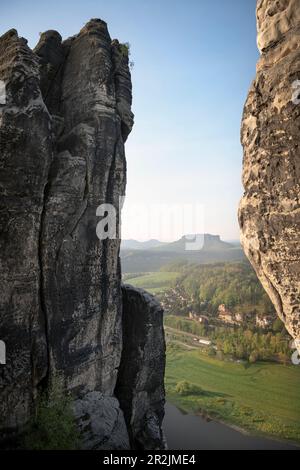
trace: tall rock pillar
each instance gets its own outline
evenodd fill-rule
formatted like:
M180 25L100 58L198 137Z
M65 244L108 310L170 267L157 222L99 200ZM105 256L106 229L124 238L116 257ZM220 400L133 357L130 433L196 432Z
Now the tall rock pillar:
M257 8L258 45L261 55L257 65L257 73L248 95L243 114L241 137L244 150L243 173L243 181L245 192L240 204L239 213L242 245L258 276L274 304L277 313L294 339L300 340L300 4L299 0L258 0Z

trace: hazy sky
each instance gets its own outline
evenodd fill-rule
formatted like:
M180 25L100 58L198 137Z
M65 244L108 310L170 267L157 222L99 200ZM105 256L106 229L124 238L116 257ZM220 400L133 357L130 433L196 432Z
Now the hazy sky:
M135 121L135 126L126 145L128 169L127 195L123 213L123 238L162 238L166 240L176 239L182 235L182 223L170 223L166 213L169 208L178 215L179 222L185 216L182 211L195 207L196 221L189 232L205 232L219 234L226 239L238 238L237 205L242 194L241 177L242 151L240 144L240 124L242 109L251 81L254 77L257 58L255 19L255 0L89 0L80 1L54 0L45 2L29 0L1 0L1 34L14 26L22 36L27 38L31 47L37 43L40 30L57 29L65 38L76 33L91 18L99 17L107 22L112 37L131 44L131 57L135 64L132 71ZM151 224L146 218L152 213ZM134 212L132 207L136 204L140 204ZM161 222L165 224L162 233Z

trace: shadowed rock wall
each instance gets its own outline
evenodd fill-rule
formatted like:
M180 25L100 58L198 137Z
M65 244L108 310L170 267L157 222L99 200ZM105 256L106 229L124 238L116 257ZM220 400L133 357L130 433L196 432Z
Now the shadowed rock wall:
M116 239L98 240L96 226L100 219L96 215L97 207L103 203L112 204L119 211L119 198L125 194L126 168L124 145L133 125L131 80L126 49L117 40L111 41L105 22L94 18L75 36L63 41L58 31L48 31L42 34L33 52L13 29L0 38L0 78L6 85L6 102L0 106L1 167L0 184L0 268L2 294L0 300L0 338L7 343L7 364L0 367L0 435L2 439L21 431L34 412L39 391L46 390L56 374L63 376L65 386L75 397L74 409L81 430L89 429L83 440L84 448L129 448L128 430L132 434L129 421L126 427L122 410L114 393L124 347L135 344L131 338L123 338L122 301L118 228ZM162 323L160 323L160 357L164 362L164 345ZM140 369L147 367L147 354L140 357ZM149 327L146 313L140 312L145 323L142 335ZM145 413L152 410L150 401L144 401ZM139 305L148 313L147 298ZM158 410L160 427L164 405ZM149 376L146 388L151 386L151 371L147 369ZM163 395L163 376L160 374L161 389Z

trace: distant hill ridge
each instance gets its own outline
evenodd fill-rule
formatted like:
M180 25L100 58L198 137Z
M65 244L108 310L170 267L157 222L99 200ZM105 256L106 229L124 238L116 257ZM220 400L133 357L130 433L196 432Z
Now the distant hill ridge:
M231 262L244 260L245 256L240 245L230 243L222 241L219 235L205 234L199 237L205 242L200 244L199 249L195 249L198 245L193 245L193 237L189 235L181 237L179 240L169 243L164 243L157 240L150 240L147 242L140 242L133 240L124 240L121 245L121 253L122 273L129 273L152 272L158 271L163 266L167 264L180 261L203 264L222 262ZM185 244L192 244L189 246Z
M167 245L168 244L155 239L151 239L143 242L132 239L128 239L126 240L122 240L121 245L121 249L128 250L145 250L155 248L160 246Z
M234 249L235 246L227 242L222 241L219 235L214 235L204 233L206 234L201 234L183 235L180 239L170 243L164 242L154 239L143 242L135 240L122 240L121 247L122 250L139 250L168 251L179 252L181 253L187 251L189 244L192 251L194 243L199 243L199 250L202 249L203 250Z

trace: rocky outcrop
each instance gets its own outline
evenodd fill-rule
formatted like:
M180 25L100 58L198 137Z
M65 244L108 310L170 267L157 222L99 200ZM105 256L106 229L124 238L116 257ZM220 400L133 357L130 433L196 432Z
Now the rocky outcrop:
M129 431L129 435L132 447L139 449L163 449L165 444L161 426L164 415L164 377L165 355L165 345L163 326L163 311L160 305L153 296L146 292L125 284L122 289L123 293L123 334L125 339L116 389L116 394L119 399Z
M257 8L258 43L261 53L257 68L257 75L251 87L244 109L241 136L244 149L243 178L245 193L240 205L239 214L242 244L264 287L275 305L278 314L285 324L288 331L295 339L300 340L300 246L299 242L300 224L300 104L299 96L300 92L300 6L299 0L258 0Z
M30 414L37 392L37 386L47 374L47 350L45 316L41 304L41 272L40 243L41 223L44 201L44 193L53 156L52 138L49 132L51 128L51 117L42 97L39 84L39 69L38 58L28 47L25 39L19 38L15 30L11 30L0 38L0 78L5 84L6 97L5 102L0 108L0 164L1 168L0 187L0 279L1 285L0 308L0 338L6 343L7 363L0 367L0 420L3 431L17 428L26 422Z
M128 436L122 411L114 394L121 360L128 337L123 341L121 285L118 226L120 198L125 194L126 168L124 145L133 125L133 115L131 111L131 81L126 48L117 41L111 41L105 22L94 18L77 35L63 42L59 32L51 31L41 34L39 42L33 52L14 29L0 38L0 79L5 83L6 101L0 108L1 166L0 191L1 262L0 339L7 343L7 364L0 367L0 433L2 438L23 428L34 411L39 392L47 388L56 374L63 375L66 388L74 395L76 416L80 424L89 415L90 433L84 436L84 448L128 448ZM117 215L116 238L99 239L96 234L98 206L105 203L115 207ZM161 335L161 357L164 361L164 341ZM148 358L145 354L139 358L147 364ZM148 312L147 301L141 306Z
M95 391L87 394L81 399L77 399L73 404L75 418L77 422L81 438L80 439L81 448L92 450L126 450L130 449L128 433L124 419L123 413L120 409L119 401L113 397L105 397L102 393Z

